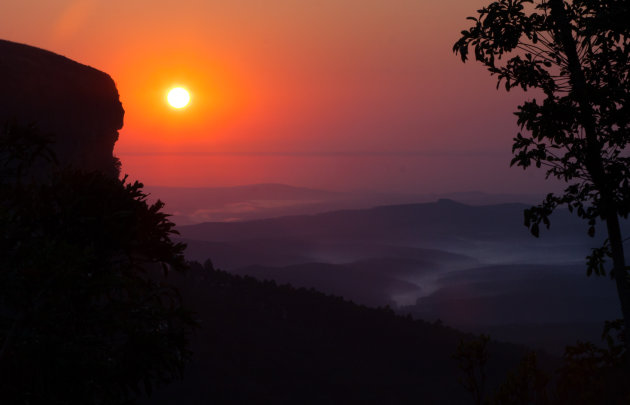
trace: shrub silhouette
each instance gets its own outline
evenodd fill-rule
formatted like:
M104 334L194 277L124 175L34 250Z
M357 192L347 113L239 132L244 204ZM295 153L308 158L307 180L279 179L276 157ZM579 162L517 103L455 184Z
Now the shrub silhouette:
M150 393L155 385L167 382L179 376L189 356L187 338L195 323L190 313L184 309L177 291L166 282L165 275L171 271L184 272L183 245L170 240L174 225L161 210L163 203L148 204L140 182L130 183L96 172L87 173L65 168L36 179L24 175L37 161L50 156L46 141L31 128L17 128L8 126L0 137L3 144L0 167L0 236L3 245L0 260L0 397L5 404L124 404L143 393Z
M476 404L499 405L561 405L565 404L584 405L592 405L625 404L630 403L630 388L627 383L630 376L624 364L625 348L621 331L624 321L619 320L612 322L606 322L602 336L607 346L601 348L590 342L580 342L566 347L562 362L552 377L539 367L536 352L527 352L515 370L507 374L504 381L493 395L485 395L483 383L491 354L488 349L489 338L485 335L461 342L453 356L458 362L462 381Z

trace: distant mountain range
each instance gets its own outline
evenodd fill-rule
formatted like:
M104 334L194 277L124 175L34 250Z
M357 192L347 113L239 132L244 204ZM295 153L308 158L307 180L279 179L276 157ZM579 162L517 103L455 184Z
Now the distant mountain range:
M218 267L240 275L247 275L339 295L370 306L391 305L420 318L443 321L469 330L480 331L479 327L572 323L588 323L594 325L618 316L614 285L607 278L589 279L585 276L584 258L604 237L600 229L593 240L586 235L585 223L561 210L551 217L551 230L542 230L540 239L534 238L523 225L523 211L527 205L517 203L480 206L472 206L444 199L437 202L386 206L237 222L212 222L178 227L182 238L188 245L187 257L201 261L210 258Z
M153 200L160 199L166 202L166 211L173 214L173 220L180 225L208 222L242 221L293 215L311 214L344 209L358 209L386 205L431 202L445 198L472 205L482 205L519 202L529 204L538 203L543 197L539 195L495 194L471 191L465 192L438 194L422 193L392 193L368 191L350 191L340 192L321 190L277 184L258 184L242 186L194 188L155 186L146 186L145 191L149 192Z
M271 254L276 247L280 250L275 257L300 254L313 261L340 263L362 259L376 246L393 246L399 249L422 248L461 254L489 263L515 262L562 263L580 261L598 239L592 240L586 236L584 224L566 212L559 211L552 218L552 228L548 231L543 231L539 239L532 237L523 225L523 210L529 206L522 204L506 204L483 206L472 206L445 199L431 203L384 206L367 209L344 210L308 215L300 215L240 222L212 222L178 227L184 239L238 246L246 251L252 249L263 250L262 254ZM194 247L191 254L199 260L200 250ZM221 266L229 267L231 265L217 262ZM404 251L405 258L410 251Z

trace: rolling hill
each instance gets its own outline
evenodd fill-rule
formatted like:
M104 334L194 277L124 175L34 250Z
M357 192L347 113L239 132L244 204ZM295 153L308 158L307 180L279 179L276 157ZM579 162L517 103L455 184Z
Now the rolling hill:
M588 337L597 336L604 320L617 318L618 314L614 287L608 279L588 279L585 275L584 257L602 240L600 229L595 240L588 237L583 223L563 211L553 214L551 230L543 230L539 239L531 236L522 223L523 210L529 206L521 204L505 204L486 206L471 206L447 200L431 203L409 204L229 223L214 222L179 227L183 240L188 244L187 257L201 261L210 258L216 266L233 273L304 287L342 296L364 305L389 305L423 319L439 320L472 331L496 330L501 336L524 343L546 345L544 325L564 331L557 340L566 339L565 344L575 342L569 326L588 325ZM514 331L525 328L538 336L525 341L519 339L518 333L503 334L498 328Z

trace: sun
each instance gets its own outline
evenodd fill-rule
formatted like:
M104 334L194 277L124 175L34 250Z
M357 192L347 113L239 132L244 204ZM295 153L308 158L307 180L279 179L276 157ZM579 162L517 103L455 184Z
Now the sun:
M188 91L181 87L175 87L169 91L167 98L169 104L173 107L179 109L186 107L189 103L190 99L190 95Z

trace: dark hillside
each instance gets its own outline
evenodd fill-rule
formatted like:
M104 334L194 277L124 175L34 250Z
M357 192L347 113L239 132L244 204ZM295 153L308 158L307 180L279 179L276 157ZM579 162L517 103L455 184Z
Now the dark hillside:
M204 269L197 265L186 278L177 281L187 300L199 313L203 328L194 339L194 360L183 381L158 391L153 398L152 404L211 403L335 404L361 403L366 404L404 404L408 403L451 404L469 402L468 393L457 384L458 370L451 356L464 334L440 325L398 316L388 309L371 309L311 290L299 289L232 275L226 272ZM517 364L524 349L513 345L493 343L490 349L492 356L489 369L490 379L494 383L505 376L506 371Z
M404 281L382 271L377 262L373 264L375 270L370 269L371 263L362 262L357 264L339 265L323 263L308 263L283 267L250 266L231 272L242 276L251 276L261 280L272 280L281 284L289 284L296 287L314 288L319 291L343 297L357 303L375 307L396 304L392 296L409 294L408 295L417 296L421 293L421 289L418 285Z

